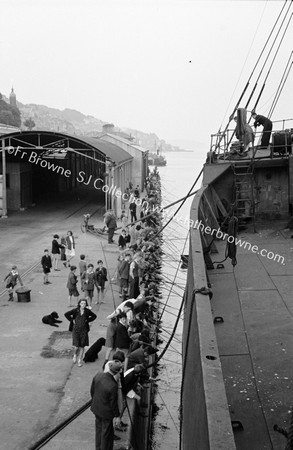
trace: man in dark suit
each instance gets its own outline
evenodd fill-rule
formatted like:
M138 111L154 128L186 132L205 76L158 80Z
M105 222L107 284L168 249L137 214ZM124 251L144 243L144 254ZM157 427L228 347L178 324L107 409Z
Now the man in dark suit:
M267 148L269 145L269 143L273 125L270 119L266 118L266 117L261 115L257 115L253 110L252 112L252 118L255 120L254 125L255 128L261 125L263 126L263 130L260 147L261 146L263 148Z
M95 423L96 427L96 450L113 450L114 440L113 418L117 418L117 424L120 423L118 404L118 384L113 376L122 371L122 363L119 361L112 361L109 366L109 372L105 373L98 373L93 379L90 391L92 399L91 410L95 415L96 421Z
M105 212L104 219L105 225L107 226L108 230L108 243L110 243L110 244L114 242L113 238L115 230L117 227L116 217L115 216L113 211L112 210Z

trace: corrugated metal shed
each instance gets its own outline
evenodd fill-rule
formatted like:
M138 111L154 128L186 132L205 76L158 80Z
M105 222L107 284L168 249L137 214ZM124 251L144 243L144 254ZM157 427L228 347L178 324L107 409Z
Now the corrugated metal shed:
M102 152L109 158L116 163L120 164L121 163L132 160L133 158L130 154L121 148L109 142L103 140L99 138L83 137L78 137L78 138L95 147Z

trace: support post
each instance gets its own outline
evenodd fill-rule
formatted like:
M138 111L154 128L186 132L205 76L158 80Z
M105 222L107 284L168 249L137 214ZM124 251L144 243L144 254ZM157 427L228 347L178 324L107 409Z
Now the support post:
M7 198L6 179L6 159L5 146L5 142L4 138L1 139L2 153L2 214L1 218L7 218Z

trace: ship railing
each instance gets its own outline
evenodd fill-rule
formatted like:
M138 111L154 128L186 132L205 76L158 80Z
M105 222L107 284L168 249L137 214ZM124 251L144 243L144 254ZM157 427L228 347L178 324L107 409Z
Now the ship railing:
M293 119L283 119L281 120L273 121L273 126L271 138L271 152L270 157L272 158L282 156L282 157L292 155L293 135ZM238 142L235 136L235 128L229 129L211 135L210 151L208 155L208 162L213 163L215 158L221 157L222 160L228 159L231 150L231 146ZM256 146L260 144L261 138L263 131L261 126L259 129L255 131L255 138L254 145ZM282 144L277 143L275 137L278 133L283 136L283 149L279 148Z

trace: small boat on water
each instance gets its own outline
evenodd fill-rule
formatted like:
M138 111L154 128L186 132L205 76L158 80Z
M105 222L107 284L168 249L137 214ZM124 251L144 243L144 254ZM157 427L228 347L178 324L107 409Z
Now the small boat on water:
M148 164L154 166L166 166L167 162L166 158L161 154L159 153L149 153L148 156Z
M210 150L202 171L203 177L202 186L195 195L190 212L190 249L183 262L188 265L184 318L181 405L180 449L219 450L249 449L256 450L293 448L293 392L292 371L293 349L293 260L292 256L293 160L292 150L293 134L293 119L273 120L274 108L284 85L280 85L266 118L272 123L273 131L269 133L269 145L263 145L266 129L256 134L250 145L245 139L247 125L263 119L254 115L263 91L263 87L253 105L252 100L257 91L255 86L249 95L246 87L235 107L224 130L212 135ZM278 36L286 32L291 2L285 3L274 27ZM292 53L281 80L287 79L292 63ZM271 45L268 39L264 51L277 51L275 41ZM237 123L231 126L234 116ZM243 99L248 94L246 105ZM261 143L256 142L261 135Z

